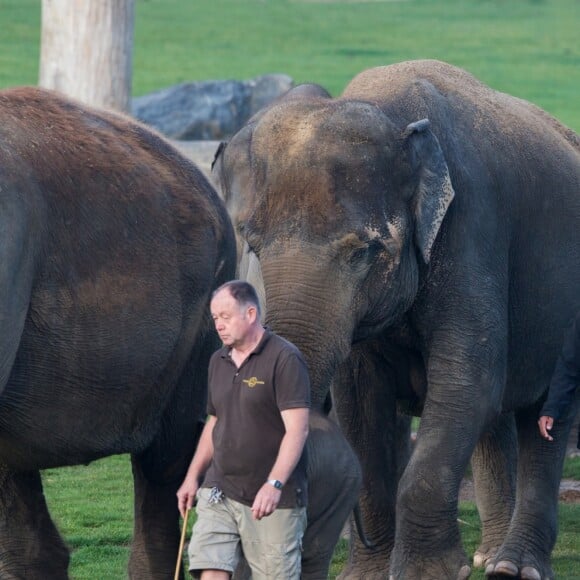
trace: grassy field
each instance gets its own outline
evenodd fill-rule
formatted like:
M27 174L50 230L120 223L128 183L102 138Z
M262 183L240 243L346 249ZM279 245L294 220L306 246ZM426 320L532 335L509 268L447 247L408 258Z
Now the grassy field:
M43 472L43 482L50 510L60 530L72 550L71 575L72 580L92 580L96 579L121 580L125 579L132 529L132 484L130 462L127 456L116 456L95 462L90 465L49 470ZM578 539L580 535L580 505L560 504L560 532L553 556L553 564L558 580L572 580L580 578L580 554L578 550ZM466 551L471 556L479 543L480 533L480 522L474 504L470 502L461 502L460 507L461 532ZM347 558L347 543L342 539L336 550L329 578L336 578ZM580 472L580 457L567 461L566 476L578 476ZM484 574L479 570L473 573L471 579L483 580Z
M337 95L354 75L365 68L409 59L430 58L445 60L468 70L492 87L529 100L544 108L576 131L580 130L580 109L577 105L580 92L580 45L578 38L580 3L576 0L305 0L213 0L204 4L187 0L136 0L136 15L134 62L134 94L138 95L184 81L229 78L244 79L267 73L287 73L297 82L318 82ZM40 15L40 0L0 0L2 31L0 38L0 87L36 83L38 78Z
M214 0L202 3L189 0L136 0L133 93L139 95L184 81L231 78L245 79L268 73L286 73L297 82L318 82L336 95L359 70L409 59L436 58L463 67L494 88L534 102L577 131L580 131L580 45L578 38L580 3L576 0L256 0ZM127 457L114 457L83 467L46 471L43 477L50 508L73 553L71 574L74 580L105 578L109 580L124 579L132 524L132 487ZM2 31L0 35L0 88L38 82L40 0L0 0ZM558 579L580 578L580 557L577 544L580 533L580 506L560 505L561 531L553 558ZM473 504L461 505L462 532L468 554L472 554L478 542L479 522ZM337 548L332 577L340 570L345 558L345 544ZM580 461L567 462L565 475L580 479ZM483 578L477 572L471 578Z

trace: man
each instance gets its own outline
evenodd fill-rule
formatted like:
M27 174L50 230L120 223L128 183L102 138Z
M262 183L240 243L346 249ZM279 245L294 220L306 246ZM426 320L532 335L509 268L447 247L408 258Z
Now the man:
M203 580L227 580L235 569L243 550L254 579L298 579L300 575L301 541L306 525L307 492L304 447L308 432L310 397L310 386L306 365L297 347L261 326L259 301L255 289L246 282L237 280L226 283L215 291L210 306L216 328L224 346L211 357L209 368L208 418L184 481L177 493L179 510L183 516L197 498L197 516L188 550L190 572Z
M548 392L548 397L541 411L538 423L541 436L552 442L553 438L550 434L554 421L562 417L573 403L577 387L580 385L580 312L578 312L572 327L565 336L562 351L558 359ZM579 431L578 447L580 448L580 429Z

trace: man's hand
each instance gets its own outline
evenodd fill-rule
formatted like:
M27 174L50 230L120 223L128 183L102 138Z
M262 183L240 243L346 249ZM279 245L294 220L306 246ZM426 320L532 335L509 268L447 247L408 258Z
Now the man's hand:
M281 497L282 492L270 484L265 482L258 492L252 506L253 519L260 520L274 512L278 505Z
M186 511L192 508L196 499L196 494L199 486L196 478L186 478L177 492L178 508L182 517L184 519Z
M276 479L283 482L287 482L300 458L308 435L309 425L309 409L305 407L287 409L281 412L282 419L285 427L285 433L282 439L276 461L269 474L268 479ZM259 520L273 513L277 507L281 498L282 492L266 481L258 492L252 506L253 518Z
M541 416L538 421L539 430L542 437L549 441L553 441L553 437L549 433L553 427L553 423L554 419L548 416Z

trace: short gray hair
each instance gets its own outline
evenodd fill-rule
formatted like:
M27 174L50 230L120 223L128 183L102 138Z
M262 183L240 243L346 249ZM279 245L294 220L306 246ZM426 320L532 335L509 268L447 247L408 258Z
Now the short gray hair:
M257 293L254 287L246 281L242 280L232 280L223 284L214 291L212 295L212 299L217 294L223 290L228 289L231 295L239 305L244 306L251 305L255 307L257 311L257 318L261 319L261 307Z

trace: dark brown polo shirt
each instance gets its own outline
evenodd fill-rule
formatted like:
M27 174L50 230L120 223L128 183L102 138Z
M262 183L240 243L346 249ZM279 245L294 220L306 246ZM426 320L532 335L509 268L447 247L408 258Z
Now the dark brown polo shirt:
M230 356L230 350L227 346L219 350L212 356L209 367L209 392L207 412L217 418L213 433L214 456L203 482L204 487L218 486L228 497L251 507L259 489L266 481L276 459L285 430L280 411L293 408L310 407L310 383L305 362L299 350L294 345L266 329L259 344L238 369ZM279 508L289 508L307 505L306 456L305 450L299 463L283 488Z

